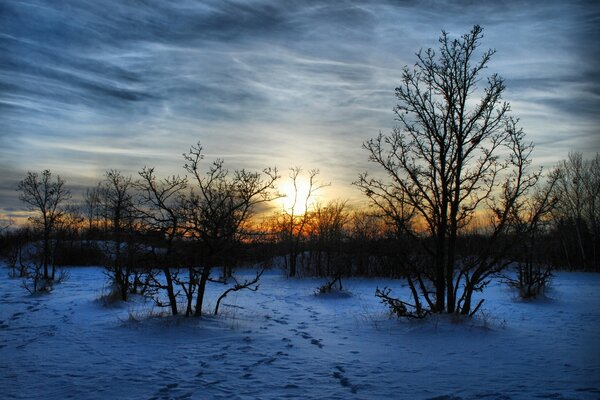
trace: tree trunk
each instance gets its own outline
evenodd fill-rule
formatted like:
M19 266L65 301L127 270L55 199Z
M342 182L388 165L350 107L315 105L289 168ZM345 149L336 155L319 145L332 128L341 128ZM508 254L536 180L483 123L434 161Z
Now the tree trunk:
M446 222L445 220L446 216L444 211L442 215L443 220L437 234L437 246L435 264L435 279L436 299L435 312L442 313L445 308L445 291L446 287L445 276L445 248Z
M195 317L200 317L202 314L202 308L206 285L210 274L210 268L204 267L200 278L196 302L196 306L194 314Z
M454 278L455 256L457 237L456 228L456 218L452 210L452 219L450 236L448 242L448 247L446 265L446 272L447 308L448 314L456 312L456 292L454 289Z
M195 273L194 269L191 267L189 268L188 269L188 282L189 282L187 291L186 292L187 301L186 312L186 317L190 316L193 312L192 307L192 303L193 299L194 289L196 285L195 280Z
M472 298L473 290L473 286L470 284L466 284L466 286L464 290L464 303L463 301L462 307L460 311L462 315L468 315L470 314Z
M289 255L289 266L290 264L289 275L291 277L295 277L296 275L297 256L296 252L292 250Z
M49 259L50 246L49 241L49 233L48 228L44 228L43 247L43 261L44 275L44 279L48 280L50 278L48 269Z
M172 313L172 315L177 315L178 313L177 303L176 298L174 291L174 289L172 277L170 273L170 268L166 267L162 269L165 276L167 285L167 293L169 300Z

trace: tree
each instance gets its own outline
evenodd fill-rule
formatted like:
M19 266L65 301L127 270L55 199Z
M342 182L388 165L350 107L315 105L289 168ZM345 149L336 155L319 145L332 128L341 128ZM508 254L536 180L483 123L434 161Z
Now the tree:
M378 270L380 258L378 253L384 238L385 228L379 215L365 210L355 210L351 215L349 226L349 241L347 247L351 260L354 273L359 276L373 276L377 275L381 276L389 272Z
M91 188L87 188L83 196L82 211L85 217L87 228L88 239L92 238L99 227L102 211L102 188L99 186Z
M551 222L551 213L559 200L554 196L558 175L555 171L548 175L546 183L542 185L531 195L518 200L511 211L507 221L507 228L509 236L514 236L514 242L507 257L515 266L515 275L507 274L503 275L504 280L511 286L517 289L522 298L534 298L543 293L551 277L551 267L540 250L540 243Z
M346 236L346 228L350 218L350 214L348 210L347 201L337 200L331 200L324 206L319 203L315 205L312 219L311 217L309 233L312 244L311 249L311 257L314 261L316 270L316 275L321 277L326 276L330 280L322 287L324 292L331 292L336 282L340 291L342 286L341 279L343 275L349 275L351 272L349 259L342 256L342 244Z
M382 169L388 179L362 174L356 184L376 207L395 222L405 233L419 238L426 254L411 262L425 265L417 271L420 294L432 312L471 314L478 309L471 306L473 292L482 289L488 276L499 268L500 254L490 257L494 247L489 242L478 255L457 254L457 242L460 235L477 213L490 212L492 216L490 240L496 239L504 230L507 217L516 200L525 194L538 179L539 172L529 173L531 144L525 142L523 131L517 128L517 121L509 116L510 105L501 99L505 88L503 79L496 74L489 75L481 89L482 75L495 51L484 51L477 60L477 50L483 35L482 27L474 26L472 30L458 39L451 39L445 31L439 38L439 55L432 49L417 52L417 61L413 69L403 68L401 85L394 90L399 103L394 110L399 125L388 135L380 135L363 143L370 160ZM433 284L434 292L429 293L427 280ZM421 300L413 290L415 306ZM399 206L406 211L399 213Z
M191 176L190 191L184 200L184 208L186 237L193 241L195 254L189 273L187 284L182 286L187 299L186 315L201 316L206 285L210 277L211 270L230 255L249 233L251 221L256 209L259 205L270 201L277 197L274 184L278 177L276 169L266 168L262 173L243 170L235 170L232 175L224 166L223 160L218 159L211 164L206 173L201 170L203 157L202 147L199 143L191 147L188 153L184 154L185 163L184 168ZM195 291L196 295L195 308L192 303Z
M48 267L50 263L51 249L50 243L52 234L58 221L63 214L62 204L71 198L71 193L65 186L65 181L58 176L53 180L50 170L44 170L41 174L28 172L26 178L19 182L17 189L20 192L19 199L28 205L31 211L35 211L37 215L31 218L34 224L40 227L42 234L43 249L42 254L43 278L46 281L55 279L55 269L53 264L51 276Z
M110 170L105 173L105 178L101 185L101 193L106 215L107 223L110 223L111 232L110 241L106 242L110 256L106 267L108 274L118 293L121 300L127 300L134 268L131 261L132 254L135 250L131 236L133 232L135 220L135 210L133 206L133 183L130 176L124 176L120 171Z
M292 186L291 193L286 194L292 198L288 207L283 209L276 217L274 223L277 232L285 246L287 253L286 261L288 264L288 273L291 278L297 275L297 268L298 258L301 253L301 246L303 241L307 235L307 230L312 215L310 210L311 202L317 191L328 185L318 181L319 169L313 169L308 171L308 181L304 191L300 190L302 171L301 167L292 167L289 176Z
M600 154L596 154L595 158L584 160L582 153L570 153L567 160L563 160L555 170L558 179L554 191L558 201L554 214L561 243L566 261L570 268L583 268L587 270L600 271Z
M188 184L187 179L176 176L169 177L159 180L154 173L154 168L145 168L139 173L141 180L136 184L142 196L138 210L141 217L148 226L149 231L158 232L166 249L163 253L155 253L155 263L162 271L165 277L165 284L151 276L154 287L160 290L166 290L169 301L168 304L161 304L160 295L155 297L158 305L170 307L172 315L177 315L178 311L176 293L174 284L179 278L179 266L175 255L174 240L180 236L185 225L183 205L184 201L184 192Z

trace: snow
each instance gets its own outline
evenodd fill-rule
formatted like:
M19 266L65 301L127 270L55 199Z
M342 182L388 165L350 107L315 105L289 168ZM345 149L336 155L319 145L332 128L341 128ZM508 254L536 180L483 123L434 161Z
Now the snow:
M414 322L391 319L374 294L376 287L390 286L395 294L407 293L402 281L381 279L344 279L345 295L315 296L315 289L324 283L318 279L288 279L278 268L264 273L259 292L235 292L225 298L220 316L208 315L200 319L158 316L152 304L141 299L106 307L99 300L106 280L101 268L70 268L70 280L56 286L52 294L33 296L20 287L20 281L8 278L6 267L0 269L0 398L21 399L286 399L534 399L600 399L600 274L557 273L545 299L523 303L509 289L495 281L486 291L483 313L474 320L439 317ZM209 287L207 311L213 307L223 286L213 284ZM252 277L255 271L245 269L238 275Z

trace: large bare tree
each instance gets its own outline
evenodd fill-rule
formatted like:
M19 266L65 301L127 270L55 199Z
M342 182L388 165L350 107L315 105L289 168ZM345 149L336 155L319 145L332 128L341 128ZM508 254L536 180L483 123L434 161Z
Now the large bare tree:
M51 236L64 210L60 207L71 198L70 192L65 186L65 181L58 176L53 181L51 170L45 170L40 174L32 172L28 172L26 178L19 182L17 189L20 192L19 199L29 206L30 210L35 211L37 215L31 218L34 224L39 226L42 233L43 251L42 255L43 273L44 280L53 280L55 276L54 262L51 275L48 268L50 261L51 246L50 245Z
M495 51L478 51L483 34L481 26L474 26L472 31L454 40L444 31L439 39L439 52L430 49L418 52L416 66L403 68L401 85L394 90L399 103L395 109L398 125L390 134L378 136L363 143L370 160L382 168L386 178L363 173L355 184L401 229L420 238L425 250L424 255L414 263L426 262L416 278L415 286L420 288L420 295L413 291L415 304L425 301L430 311L469 314L477 311L471 307L472 293L481 289L487 277L499 267L499 257L490 258L491 244L482 247L488 251L477 256L457 254L457 239L477 214L484 215L486 210L492 215L489 238L497 238L504 229L507 217L514 204L538 180L539 172L528 173L532 144L526 142L523 133L509 114L510 106L502 98L505 88L503 79L496 74L482 76ZM428 281L433 284L434 290L430 293Z

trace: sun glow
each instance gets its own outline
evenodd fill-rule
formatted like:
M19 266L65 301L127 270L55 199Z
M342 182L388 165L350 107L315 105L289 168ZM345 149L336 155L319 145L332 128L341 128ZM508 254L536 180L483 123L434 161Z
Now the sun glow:
M308 182L300 179L297 179L295 183L291 180L283 183L279 188L280 193L285 196L280 199L280 206L282 210L290 214L299 215L306 213L307 209L310 209L314 202L313 196L310 196L310 187Z

